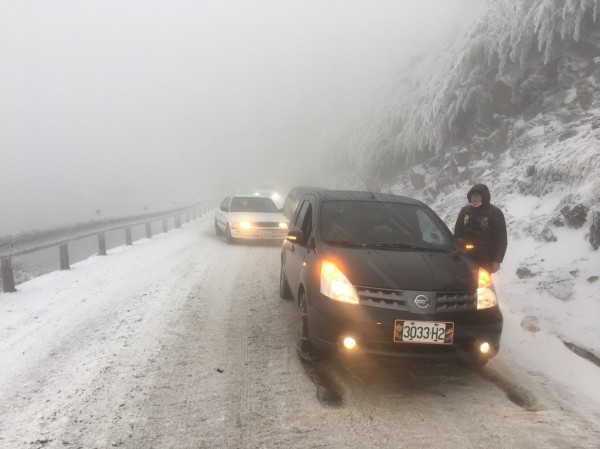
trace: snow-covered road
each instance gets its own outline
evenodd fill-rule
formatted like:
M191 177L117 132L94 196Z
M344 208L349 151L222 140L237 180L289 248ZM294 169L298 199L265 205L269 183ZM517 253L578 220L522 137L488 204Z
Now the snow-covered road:
M298 360L293 347L294 305L278 297L279 245L228 245L215 235L210 214L175 231L111 251L107 257L94 257L74 265L71 271L53 273L22 284L16 294L0 294L0 448L363 448L433 447L456 448L600 448L600 411L594 412L594 403L581 404L541 372L530 371L502 353L478 373L453 365L370 359L352 361L332 358L312 364Z

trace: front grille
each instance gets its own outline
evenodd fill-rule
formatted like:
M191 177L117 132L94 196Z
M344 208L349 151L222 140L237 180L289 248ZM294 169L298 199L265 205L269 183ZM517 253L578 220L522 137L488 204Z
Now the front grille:
M475 310L477 305L477 292L423 292L399 290L384 289L373 287L355 286L361 305L400 311L411 311L414 313L441 313L458 312L470 310ZM413 303L414 299L420 294L424 294L431 299L435 298L430 307L426 310L416 309Z
M477 293L475 292L470 293L466 292L459 293L438 293L436 303L437 305L436 312L454 312L470 310L475 310L477 305Z
M360 304L368 306L404 311L408 311L409 309L407 302L408 298L403 296L404 291L382 289L356 286L356 290L360 300Z
M252 224L256 227L261 228L278 228L279 226L279 222L255 222Z

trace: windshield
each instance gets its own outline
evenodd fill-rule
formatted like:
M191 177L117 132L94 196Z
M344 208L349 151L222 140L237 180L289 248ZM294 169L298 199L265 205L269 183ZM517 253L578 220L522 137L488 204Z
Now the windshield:
M429 209L416 205L369 201L328 201L323 204L321 209L320 226L321 236L326 242L344 245L415 249L452 250L453 248L449 233L441 220Z
M251 212L270 213L274 213L279 212L275 204L272 200L268 198L256 197L237 197L232 199L230 208L230 212Z

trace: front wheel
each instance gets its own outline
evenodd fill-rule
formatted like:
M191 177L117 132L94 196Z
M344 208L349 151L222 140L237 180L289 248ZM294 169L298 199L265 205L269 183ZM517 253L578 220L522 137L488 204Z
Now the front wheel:
M313 359L316 354L315 350L310 341L309 334L308 318L307 297L305 292L302 292L299 297L297 313L296 344L298 355L305 360Z
M214 223L215 227L215 231L216 235L221 235L222 233L222 232L219 227L216 218Z

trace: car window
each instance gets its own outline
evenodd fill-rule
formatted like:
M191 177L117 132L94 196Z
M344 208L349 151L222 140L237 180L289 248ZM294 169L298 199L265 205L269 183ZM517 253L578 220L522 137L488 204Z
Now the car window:
M231 202L230 212L249 212L272 213L277 213L278 210L275 204L270 198L258 197L234 197Z
M379 245L402 244L423 246L451 250L451 243L449 233L445 230L442 220L434 218L435 214L427 208L416 205L370 201L327 201L322 204L320 219L320 232L323 240L334 242L349 242L361 245Z
M292 218L294 215L297 209L299 202L298 200L288 199L286 203L284 205L284 214L289 217Z
M300 227L301 223L302 223L307 210L309 205L310 205L310 201L306 200L304 200L300 207L299 206L296 210L296 215L293 223L295 227Z
M312 206L309 201L305 201L308 205L302 221L302 224L301 229L304 235L307 239L311 234L313 226L313 219Z
M422 235L423 240L428 243L436 245L441 243L444 239L443 235L440 230L433 221L431 217L425 213L423 209L418 209L416 212L417 221Z
M222 209L224 208L228 210L231 199L232 198L228 197L224 199L220 206L221 210Z

